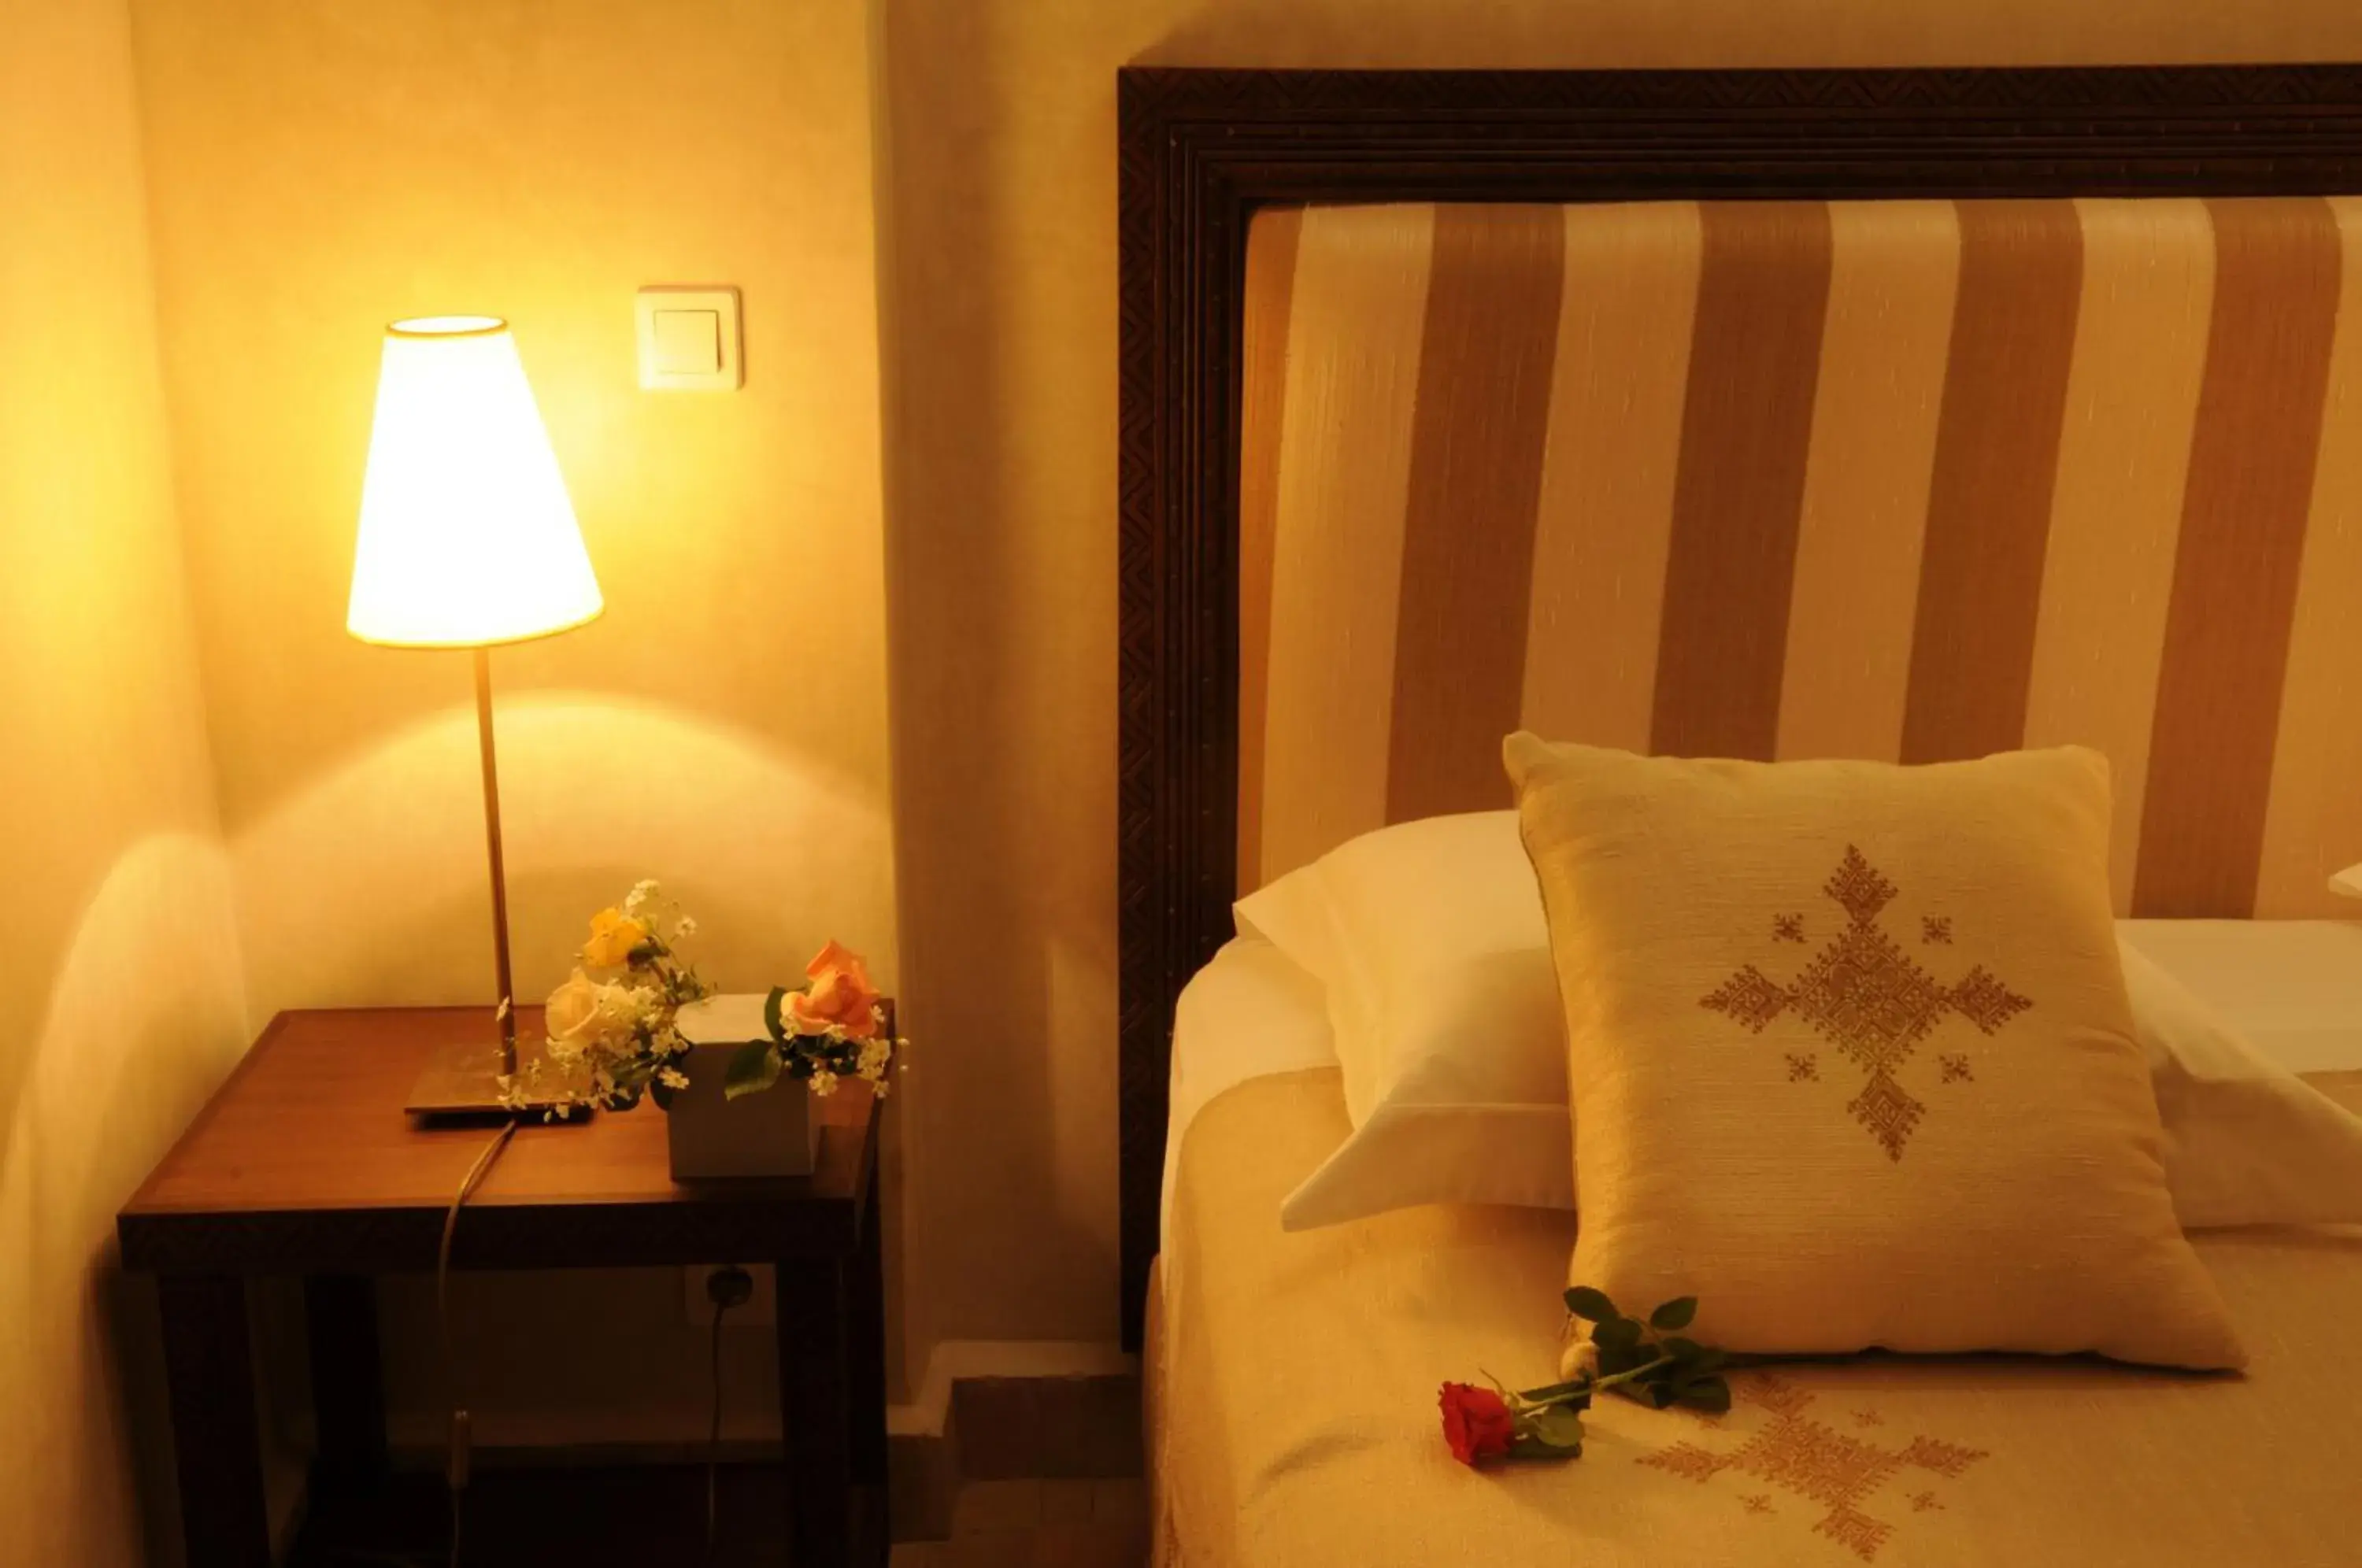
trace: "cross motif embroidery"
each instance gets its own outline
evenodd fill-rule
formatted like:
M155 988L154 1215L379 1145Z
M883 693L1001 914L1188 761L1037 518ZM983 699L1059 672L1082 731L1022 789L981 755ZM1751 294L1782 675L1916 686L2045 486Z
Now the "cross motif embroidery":
M1946 1083L1974 1081L1969 1059L1963 1055L1948 1054L1938 1057L1941 1080Z
M1780 1014L1793 1010L1865 1073L1865 1085L1847 1108L1897 1162L1926 1108L1900 1086L1893 1075L1948 1012L1957 1012L1988 1035L2032 1005L1979 965L1947 990L1914 961L1878 924L1878 918L1899 890L1850 845L1823 891L1848 912L1849 923L1790 986L1782 986L1749 964L1700 1001L1758 1034Z
M1784 914L1774 917L1773 927L1773 940L1802 944L1806 941L1804 926L1804 920L1802 914Z
M1817 1058L1811 1055L1787 1054L1786 1059L1789 1081L1818 1081Z
M1952 942L1952 924L1950 917L1922 917L1922 944L1937 944L1949 945Z
M1955 1479L1986 1453L1923 1437L1893 1450L1848 1436L1804 1414L1816 1397L1811 1392L1769 1374L1737 1381L1735 1398L1769 1412L1772 1418L1736 1450L1719 1453L1684 1441L1640 1457L1637 1462L1703 1484L1724 1471L1734 1470L1822 1505L1827 1511L1812 1528L1853 1550L1865 1562L1871 1561L1895 1527L1863 1512L1858 1506L1907 1467ZM1942 1506L1929 1491L1911 1498L1915 1513Z

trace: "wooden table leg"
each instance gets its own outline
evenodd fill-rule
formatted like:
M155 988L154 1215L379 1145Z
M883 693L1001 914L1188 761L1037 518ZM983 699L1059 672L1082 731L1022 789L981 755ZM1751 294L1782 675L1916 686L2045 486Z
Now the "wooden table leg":
M844 1259L806 1257L778 1262L777 1339L792 1559L795 1568L846 1568L851 1554L850 1513L854 1472Z
M236 1276L163 1275L158 1282L187 1568L271 1568L271 1546L261 1461L259 1427L243 1281Z
M370 1489L383 1481L388 1470L383 1393L374 1281L364 1275L308 1276L304 1282L313 1394L318 1439L314 1485L332 1490Z
M888 1475L887 1389L882 1229L878 1167L873 1163L868 1178L862 1243L848 1279L849 1341L853 1469L856 1485L878 1488L878 1517L885 1518L884 1495Z

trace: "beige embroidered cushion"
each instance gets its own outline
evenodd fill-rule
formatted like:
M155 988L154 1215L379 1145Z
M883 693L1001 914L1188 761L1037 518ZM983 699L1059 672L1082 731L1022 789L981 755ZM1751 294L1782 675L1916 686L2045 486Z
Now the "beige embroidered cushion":
M2161 1165L2159 1120L2120 972L2106 878L2110 791L2104 758L2081 748L2007 754L1974 762L1906 767L1874 763L1686 761L1547 743L1518 734L1505 747L1527 848L1540 877L1567 1021L1581 1220L1570 1275L1628 1305L1698 1295L1697 1338L1750 1353L2094 1351L2127 1361L2215 1369L2244 1361L2215 1286L2180 1234Z

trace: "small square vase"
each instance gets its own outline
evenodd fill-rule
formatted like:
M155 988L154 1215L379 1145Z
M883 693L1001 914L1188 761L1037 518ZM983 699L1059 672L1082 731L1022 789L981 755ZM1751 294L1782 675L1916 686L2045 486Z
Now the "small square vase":
M763 1021L765 994L715 996L679 1009L676 1023L692 1048L682 1065L690 1085L673 1095L667 1115L670 1173L676 1181L808 1176L814 1168L820 1140L820 1124L805 1085L784 1077L769 1089L730 1101L723 1091L730 1059L748 1043L770 1038Z

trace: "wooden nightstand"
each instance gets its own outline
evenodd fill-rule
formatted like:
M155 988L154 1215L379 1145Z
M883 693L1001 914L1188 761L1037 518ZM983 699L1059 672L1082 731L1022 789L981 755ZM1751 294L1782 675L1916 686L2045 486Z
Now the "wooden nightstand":
M124 1267L157 1276L190 1568L270 1568L271 1558L244 1286L251 1275L304 1278L320 1444L308 1540L339 1513L366 1515L384 1490L385 1437L371 1277L433 1271L447 1208L491 1132L486 1127L418 1128L402 1114L403 1098L430 1051L465 1029L491 1034L486 1009L283 1012L117 1218ZM663 1116L649 1107L575 1125L524 1124L461 1214L452 1257L455 1270L526 1270L740 1263L775 1264L785 1461L764 1488L784 1505L767 1533L798 1568L883 1564L887 1559L885 1397L876 1107L866 1088L849 1087L826 1101L818 1170L805 1179L676 1186L668 1177ZM685 1498L678 1548L701 1550L702 1474L671 1467ZM599 1489L611 1496L628 1482L606 1474ZM495 1485L480 1473L470 1498Z

